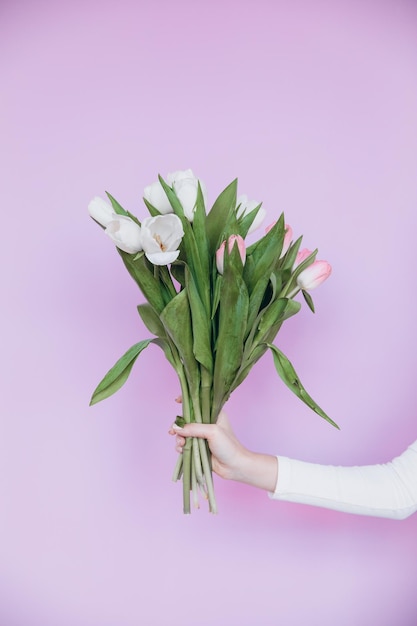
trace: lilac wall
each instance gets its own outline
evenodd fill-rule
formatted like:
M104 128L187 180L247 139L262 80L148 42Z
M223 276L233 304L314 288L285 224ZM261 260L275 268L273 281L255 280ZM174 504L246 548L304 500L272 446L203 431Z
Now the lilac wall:
M262 200L272 222L283 209L294 231L332 263L335 274L316 294L316 317L305 311L288 322L279 340L309 390L343 428L338 433L294 399L277 378L268 356L233 397L227 408L240 439L251 448L320 462L356 464L386 461L416 439L416 317L417 15L413 1L349 2L149 2L9 2L0 5L2 272L3 301L0 484L0 626L204 626L347 625L411 626L417 622L417 516L402 522L357 517L272 501L263 493L238 485L216 481L220 514L214 518L203 509L189 517L182 516L180 487L169 481L176 456L166 432L176 410L173 399L178 393L176 377L155 347L142 356L122 393L89 409L90 392L111 364L132 344L147 336L134 308L143 299L121 265L112 246L88 218L86 207L91 197L109 190L131 211L141 213L141 190L160 173L191 166L206 182L212 200L237 174L241 192Z

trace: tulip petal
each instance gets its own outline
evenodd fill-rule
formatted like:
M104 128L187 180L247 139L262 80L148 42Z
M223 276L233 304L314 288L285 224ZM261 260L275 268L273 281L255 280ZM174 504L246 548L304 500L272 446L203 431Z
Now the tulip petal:
M174 262L178 258L180 250L169 252L149 253L145 253L145 255L149 261L155 265L161 266L169 264Z
M114 216L114 211L111 205L102 198L97 196L91 200L88 206L88 211L91 217L97 222L104 227L107 227L109 223L113 220Z
M120 250L132 254L134 254L142 250L141 235L141 228L130 217L114 214L113 219L108 225L105 232Z

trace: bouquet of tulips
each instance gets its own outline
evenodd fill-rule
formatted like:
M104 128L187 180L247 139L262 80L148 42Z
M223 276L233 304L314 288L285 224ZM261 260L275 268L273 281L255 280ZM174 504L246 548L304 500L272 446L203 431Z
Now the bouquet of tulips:
M308 306L314 311L310 290L322 283L331 273L328 262L315 260L317 251L300 250L301 237L293 241L291 227L285 224L283 215L266 229L265 234L252 245L245 245L246 235L256 229L266 214L260 203L237 196L237 179L227 186L207 213L205 186L188 170L173 173L145 188L144 202L150 215L141 221L124 208L108 193L109 202L97 197L89 203L89 213L115 244L125 266L147 300L138 306L139 315L152 336L132 346L109 371L94 391L90 404L103 400L118 390L125 382L137 357L151 343L158 345L178 375L182 397L182 416L176 416L178 426L188 422L214 423L221 409L235 388L244 381L253 366L267 351L271 351L277 372L287 386L316 413L336 426L305 390L290 362L273 342L284 321L298 312L302 304L293 298L301 291ZM208 500L210 512L217 512L211 469L210 451L204 439L188 439L174 471L174 481L182 477L184 513L190 513L191 492L194 503L198 507L199 491Z

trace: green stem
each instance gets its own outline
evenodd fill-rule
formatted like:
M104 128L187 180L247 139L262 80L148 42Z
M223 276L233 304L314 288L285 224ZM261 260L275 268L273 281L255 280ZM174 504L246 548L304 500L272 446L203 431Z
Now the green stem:
M192 441L191 439L187 439L182 452L183 490L183 510L185 514L191 513L190 504L191 474L191 468L192 458L191 453ZM191 410L188 385L183 371L181 368L178 372L181 387L182 397L183 417L186 423L191 423Z
M212 379L212 375L207 369L202 366L201 369L201 407L202 419L203 423L211 423L211 399Z
M198 440L200 451L200 455L202 463L204 474L206 481L208 496L209 500L210 512L217 514L217 506L214 491L214 486L213 482L211 469L209 461L207 448L205 439L200 439Z
M193 463L193 465L197 480L201 485L205 485L202 468L200 455L199 451L198 442L196 438L192 438Z
M200 508L199 504L198 493L198 489L196 473L196 468L194 463L192 463L191 466L191 488L193 495L193 501L195 508Z
M182 452L183 458L183 510L184 514L191 514L190 501L191 479L192 470L191 472L191 461L192 463L191 453L192 439L187 439Z
M178 481L181 476L182 472L183 459L182 454L179 454L178 457L174 470L172 479L174 482Z
M167 267L168 266L159 266L159 271L163 282L166 287L169 294L170 294L171 298L174 298L177 294L177 292L173 283L171 275Z

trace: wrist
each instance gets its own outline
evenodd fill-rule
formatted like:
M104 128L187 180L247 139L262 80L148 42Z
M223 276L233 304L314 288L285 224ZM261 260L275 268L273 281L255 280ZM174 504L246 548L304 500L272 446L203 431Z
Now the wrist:
M274 456L250 451L245 449L242 453L239 463L235 469L233 479L240 482L262 489L272 492L275 491L278 475L278 459Z

